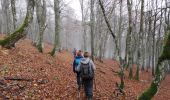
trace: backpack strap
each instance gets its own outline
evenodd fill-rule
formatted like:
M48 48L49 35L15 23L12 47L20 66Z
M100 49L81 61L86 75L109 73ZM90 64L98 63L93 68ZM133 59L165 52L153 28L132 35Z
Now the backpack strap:
M94 69L92 67L91 61L90 59L88 63L89 66L88 70L90 71L91 70L94 74Z

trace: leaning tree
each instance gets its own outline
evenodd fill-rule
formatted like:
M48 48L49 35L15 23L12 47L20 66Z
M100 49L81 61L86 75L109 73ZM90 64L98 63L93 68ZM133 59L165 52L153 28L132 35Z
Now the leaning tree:
M24 21L20 27L15 31L8 36L6 37L2 40L0 40L0 44L2 47L10 49L12 47L14 47L16 42L22 38L25 37L27 32L26 32L29 26L33 19L34 7L34 0L27 0L27 5L28 3L27 7L27 11Z

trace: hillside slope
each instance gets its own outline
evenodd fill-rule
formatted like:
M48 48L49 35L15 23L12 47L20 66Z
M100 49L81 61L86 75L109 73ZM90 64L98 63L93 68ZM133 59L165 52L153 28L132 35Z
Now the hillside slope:
M46 49L43 54L39 53L35 47L31 45L31 40L25 39L20 41L16 44L16 48L9 50L4 49L0 47L0 98L26 99L34 99L38 100L43 99L52 100L50 99L59 100L76 100L78 95L77 89L75 75L72 71L72 64L73 58L70 52L62 51L58 53L56 57L51 57L48 53L51 47L47 44L45 44ZM104 60L103 64L95 60L95 64L97 68L96 75L95 79L96 89L94 89L94 100L117 100L112 96L115 89L115 83L119 81L119 77L113 71L118 71L118 62L111 60ZM148 87L151 81L151 74L146 72L141 72L141 81L128 80L127 76L128 72L126 72L125 81L125 89L126 95L125 100L134 100L142 91ZM157 98L167 97L164 100L170 99L167 93L162 89L170 87L167 83L170 83L168 76L163 84L163 87L158 94L154 100L163 100ZM81 92L81 98L84 98L83 89Z

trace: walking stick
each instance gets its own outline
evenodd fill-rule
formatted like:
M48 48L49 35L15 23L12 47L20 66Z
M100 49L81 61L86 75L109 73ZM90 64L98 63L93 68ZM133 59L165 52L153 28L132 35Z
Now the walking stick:
M96 81L95 76L93 80L94 80L94 86L95 90L97 90L96 85Z

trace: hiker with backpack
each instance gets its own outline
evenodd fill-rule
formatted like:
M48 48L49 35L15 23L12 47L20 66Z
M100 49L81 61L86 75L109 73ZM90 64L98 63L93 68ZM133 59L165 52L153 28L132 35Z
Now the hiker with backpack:
M80 72L76 71L76 67L80 64L82 57L83 59L82 52L83 51L79 50L76 55L78 56L75 56L75 58L73 64L73 72L77 74L77 80L78 90L80 90L81 86L81 81Z
M78 65L76 70L79 72L80 72L80 77L81 75L82 82L84 86L84 89L86 97L88 100L92 100L93 96L93 83L94 73L95 69L96 69L94 64L93 62L89 57L89 53L87 52L84 53L84 58L81 59L81 63Z

